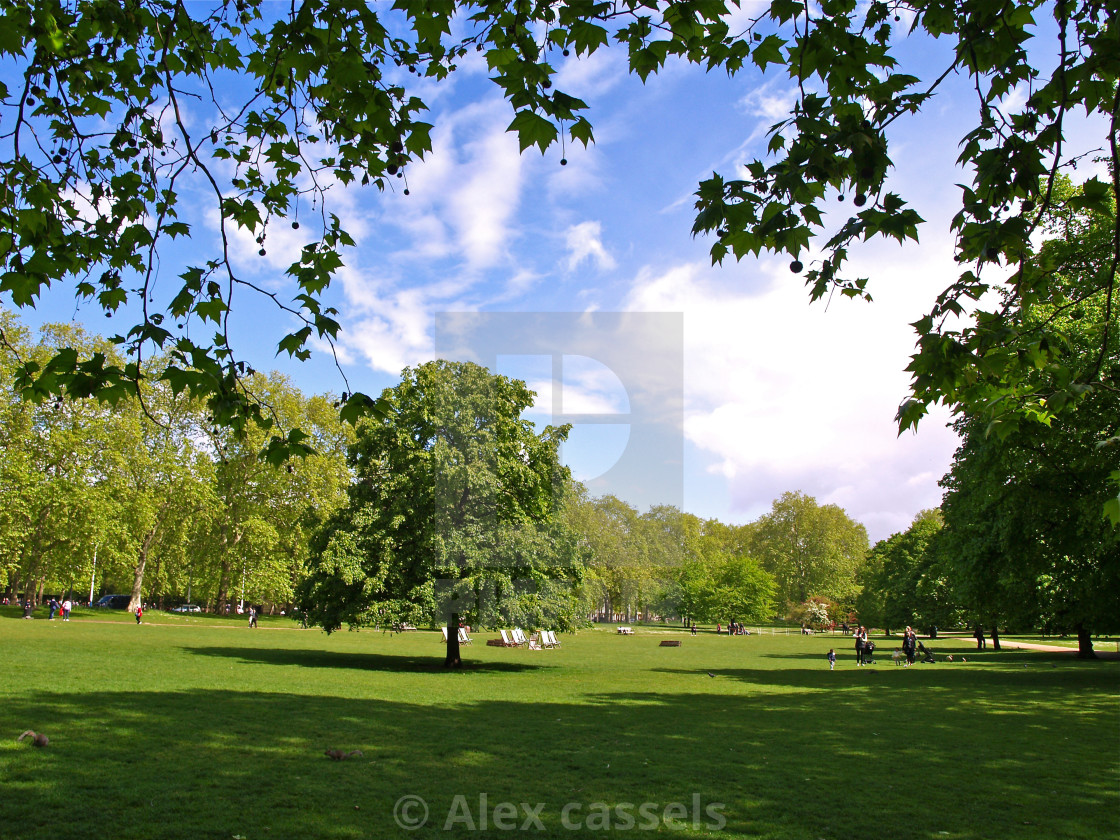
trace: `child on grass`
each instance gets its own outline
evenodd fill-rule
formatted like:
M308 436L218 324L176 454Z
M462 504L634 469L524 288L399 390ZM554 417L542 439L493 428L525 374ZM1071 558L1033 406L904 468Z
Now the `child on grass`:
M828 653L828 660L830 664L830 670L834 670L836 658L836 655L834 649L830 649Z

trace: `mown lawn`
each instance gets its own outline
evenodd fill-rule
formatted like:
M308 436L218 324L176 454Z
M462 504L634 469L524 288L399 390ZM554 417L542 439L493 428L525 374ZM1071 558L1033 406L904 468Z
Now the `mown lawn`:
M242 620L154 615L140 628L126 616L78 612L70 623L22 620L0 612L0 645L6 664L0 708L0 838L74 837L170 840L174 838L472 838L500 835L511 825L543 838L618 832L786 840L905 838L1116 838L1120 811L1120 662L1083 663L1068 655L1013 651L978 653L967 638L930 643L939 656L954 653L954 661L896 669L888 658L895 640L881 640L879 666L857 670L847 638L791 635L735 637L644 632L624 638L599 630L563 637L560 651L488 648L479 632L461 673L442 670L442 647L430 631L397 635L300 630L290 619L267 620L254 632ZM27 727L48 734L52 744L40 750L14 740ZM325 748L362 749L363 757L336 763L322 754ZM840 656L831 673L824 654L833 645ZM426 823L408 832L397 825L424 816ZM665 638L681 638L680 648L659 647Z

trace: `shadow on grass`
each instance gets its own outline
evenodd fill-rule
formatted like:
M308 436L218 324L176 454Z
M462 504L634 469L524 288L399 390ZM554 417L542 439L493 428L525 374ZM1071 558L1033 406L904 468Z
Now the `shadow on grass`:
M409 673L423 673L444 675L462 672L519 672L540 670L542 666L524 663L465 660L461 669L449 670L443 666L442 648L433 648L433 655L420 656L343 652L309 649L281 649L225 646L221 647L189 646L181 648L184 652L194 655L233 659L241 662L283 666Z
M838 661L835 671L829 671L826 657L819 654L775 655L763 654L759 660L780 660L801 659L818 664L804 667L716 668L710 671L682 668L652 668L650 672L676 676L690 676L700 680L731 680L765 688L819 689L831 692L868 689L905 695L924 692L928 695L916 699L924 710L934 701L931 691L945 693L939 704L979 692L996 695L1013 687L1026 695L1066 690L1073 696L1079 691L1110 682L1114 691L1120 690L1120 673L1114 663L1078 660L1062 654L1012 653L1008 652L971 657L968 662L939 660L934 663L917 663L909 668L894 664L889 656L877 657L873 665L857 668L852 657Z
M1009 648L999 651L990 650L977 652L974 648L926 646L936 658L935 665L948 662L947 656L953 656L953 663L962 659L987 662L999 662L1014 661L1027 657L1039 661L1063 662L1070 660L1070 654L1077 651L1032 651ZM799 652L775 652L758 654L759 658L792 661L798 660L811 661L826 661L826 651L801 651ZM892 654L896 648L878 644L872 655L877 664L893 665ZM834 647L839 662L845 660L852 665L855 660L854 646ZM921 652L917 656L916 664L921 664Z
M32 840L58 837L60 815L66 815L67 836L87 838L311 838L329 840L407 837L446 840L495 836L479 827L479 795L487 794L490 809L502 801L531 804L544 803L537 837L569 838L578 833L560 822L563 808L582 825L596 803L609 803L701 804L700 827L666 832L683 837L710 836L706 805L723 802L721 838L796 840L829 837L885 837L914 840L948 833L958 840L1104 837L1115 831L1118 779L1115 751L1098 748L1116 732L1115 686L1087 670L1077 679L1019 682L1017 673L969 674L950 683L932 667L921 681L873 684L868 674L726 670L693 694L599 691L571 704L499 698L433 706L403 673L400 696L416 691L415 701L319 696L306 684L289 694L210 690L66 693L40 692L8 698L0 708L0 732L34 726L51 734L51 747L39 750L12 743L0 746L0 773L5 789L0 836ZM324 667L428 671L409 658L210 648L203 655ZM430 812L420 830L404 832L394 818L394 806L403 795L421 796ZM722 694L720 680L732 679L786 686L825 686L833 690ZM364 750L364 757L333 763L322 755L325 747ZM853 797L853 776L864 786Z

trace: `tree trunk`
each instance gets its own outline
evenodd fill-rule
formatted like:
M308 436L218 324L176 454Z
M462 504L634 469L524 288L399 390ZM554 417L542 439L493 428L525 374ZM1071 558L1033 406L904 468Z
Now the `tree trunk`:
M993 625L991 631L991 635L994 651L1000 651L1001 649L1000 640L997 626Z
M142 601L142 586L148 553L157 530L153 527L144 538L140 547L138 561L134 571L134 580L127 609L129 613L134 613Z
M216 608L219 614L223 613L227 605L228 597L228 591L230 583L230 561L228 553L224 551L220 568L219 589L217 595L217 601Z
M1094 659L1098 658L1093 648L1090 631L1080 622L1077 626L1078 646L1078 658L1089 659Z
M231 526L228 522L222 522L220 542L222 559L216 610L220 613L226 610L229 599L229 590L231 583L231 557L232 549L238 545L242 536L242 531L235 532L231 542L230 535Z
M153 575L155 579L155 583L150 592L150 602L158 602L161 609L163 605L163 594L160 580L160 576L162 560L162 554L157 551L157 558L155 562L155 567L153 571Z
M452 613L447 626L447 641L445 667L450 668L460 668L462 665L460 654L460 648L458 631L459 619L458 613Z

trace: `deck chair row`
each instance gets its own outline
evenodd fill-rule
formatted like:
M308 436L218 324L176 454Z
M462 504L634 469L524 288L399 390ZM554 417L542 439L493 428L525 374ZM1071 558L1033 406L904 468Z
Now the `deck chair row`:
M465 628L460 627L458 630L458 636L460 644L472 644L473 640L468 635ZM442 641L445 645L448 640L447 627L441 627Z
M503 645L508 647L519 646L524 646L531 650L541 650L547 648L560 648L560 643L556 636L554 631L544 630L532 633L527 639L521 628L514 628L510 631L500 630Z

